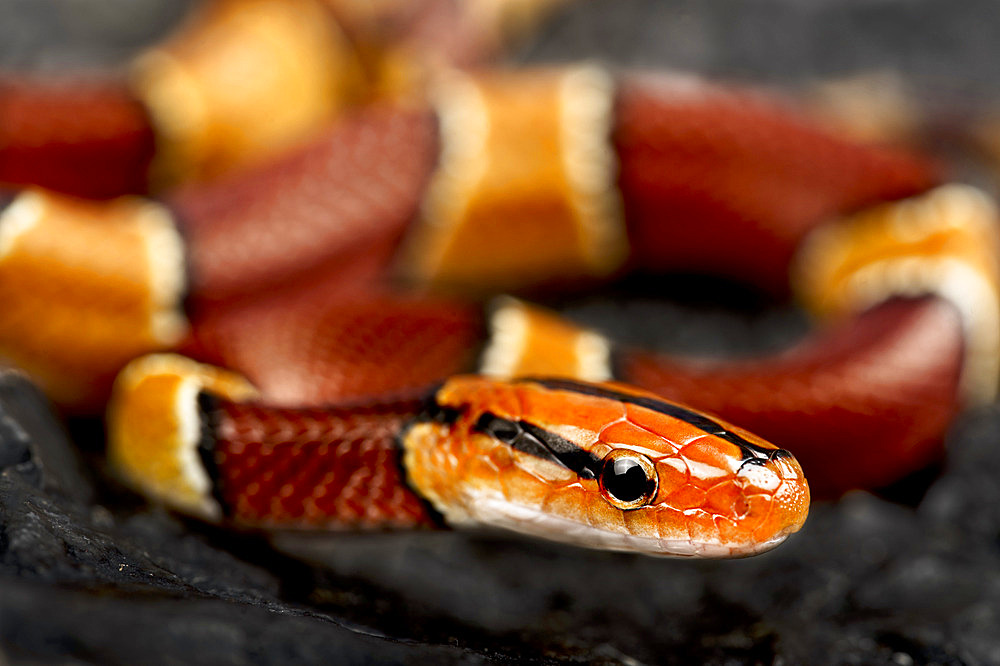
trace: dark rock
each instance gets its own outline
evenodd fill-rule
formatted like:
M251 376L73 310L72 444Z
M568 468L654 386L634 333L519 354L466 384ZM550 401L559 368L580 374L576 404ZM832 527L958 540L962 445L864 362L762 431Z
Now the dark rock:
M97 594L88 590L64 589L25 580L3 580L3 597L0 601L0 646L12 662L53 661L70 664L67 655L88 663L178 664L183 663L240 664L279 663L428 663L441 664L485 662L488 658L452 645L414 645L354 627L310 610L195 597L182 598L143 594L126 590L107 591Z
M47 398L19 371L3 368L0 372L0 473L9 470L30 482L33 486L84 502L92 499L93 487L66 435L65 431L54 415Z
M969 537L976 537L985 544L1000 549L1000 458L996 446L1000 439L1000 408L994 405L971 413L957 423L951 435L947 463L948 474L932 487L920 509L927 518L960 532Z

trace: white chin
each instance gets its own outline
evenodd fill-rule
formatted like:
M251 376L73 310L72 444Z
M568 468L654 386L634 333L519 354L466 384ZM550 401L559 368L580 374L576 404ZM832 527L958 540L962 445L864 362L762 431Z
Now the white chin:
M463 518L461 522L511 530L520 533L589 548L640 553L653 556L709 558L734 558L751 556L770 550L786 539L788 534L781 534L763 543L737 544L725 544L693 541L689 539L665 539L604 530L547 513L534 508L514 504L504 498L478 497L469 508L468 516Z

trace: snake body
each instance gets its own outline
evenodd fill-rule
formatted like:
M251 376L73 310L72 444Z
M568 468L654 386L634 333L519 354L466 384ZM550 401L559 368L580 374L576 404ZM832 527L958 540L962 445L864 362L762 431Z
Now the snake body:
M420 390L453 374L483 369L479 352L497 327L479 308L439 297L402 296L377 285L418 207L433 166L437 140L433 118L426 113L382 108L349 119L303 150L243 177L182 191L166 201L184 239L190 336L177 348L185 354L243 372L268 399L285 405L317 404L397 390ZM657 270L676 265L737 275L777 291L787 290L786 274L797 246L827 215L922 191L935 182L933 166L917 157L840 141L759 96L699 83L693 94L690 81L646 76L625 81L616 92L613 138L634 266ZM616 378L743 423L801 456L819 495L886 482L933 459L938 452L940 432L961 404L964 333L961 321L944 302L897 303L841 324L779 357L752 362L703 364L623 349L609 350L602 379ZM39 351L46 363L74 364L93 355L65 343ZM99 399L124 359L109 364L96 388L79 393ZM869 460L867 465L855 465L853 455L829 455L844 448ZM26 292L12 280L9 301ZM23 322L37 328L37 317L25 315ZM29 368L33 359L10 355ZM919 353L930 343L941 352Z
M237 372L240 377L188 361L140 361L119 376L111 419L112 457L123 474L151 497L204 517L252 527L420 526L485 523L587 545L674 555L747 555L768 548L802 524L809 494L793 451L820 496L888 483L940 456L940 435L964 403L991 396L998 358L994 208L971 188L941 187L937 164L904 150L858 144L833 135L770 95L671 74L611 75L586 66L555 73L452 75L435 106L376 104L346 117L296 150L251 170L166 193L161 200L80 201L38 189L19 194L0 210L0 342L4 356L29 370L62 405L84 411L102 405L121 366L144 352L170 350ZM461 297L400 292L386 275L426 278L481 291L601 279L634 270L689 270L737 278L780 296L797 289L814 309L841 320L773 357L704 363L626 348L520 301L502 300L485 309ZM0 94L0 133L0 180L97 197L144 190L146 171L164 139L148 110L118 88L98 86L59 98L76 123L31 112L56 95L51 90L9 85ZM601 476L623 454L623 476L646 479L624 501ZM55 156L77 154L102 168L58 170ZM576 383L514 378L567 377ZM113 232L101 245L83 241Z

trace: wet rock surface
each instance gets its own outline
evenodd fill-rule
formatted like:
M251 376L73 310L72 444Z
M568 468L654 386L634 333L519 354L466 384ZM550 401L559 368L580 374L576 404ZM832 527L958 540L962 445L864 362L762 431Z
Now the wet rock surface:
M100 426L75 427L72 445L41 395L18 373L0 372L0 663L413 663L1000 664L1000 406L963 415L949 435L946 463L880 496L856 492L835 503L816 504L803 531L772 553L742 561L691 562L587 551L490 534L442 533L347 535L328 537L233 535L147 507L105 474L100 459ZM536 60L595 55L631 65L681 66L709 72L779 79L885 64L939 82L950 71L960 87L995 80L992 53L981 38L999 16L980 3L792 2L594 2L575 8L522 54ZM781 347L804 331L805 321L797 311L749 306L753 296L714 284L690 295L689 283L675 281L635 297L637 285L559 304L577 318L634 342L696 353L726 354ZM81 52L88 63L117 62L174 15L165 2L0 0L3 63L36 65L59 69ZM948 38L959 34L982 16L968 39ZM116 35L113 48L93 47ZM43 4L59 10L43 17ZM656 294L675 297L665 305Z

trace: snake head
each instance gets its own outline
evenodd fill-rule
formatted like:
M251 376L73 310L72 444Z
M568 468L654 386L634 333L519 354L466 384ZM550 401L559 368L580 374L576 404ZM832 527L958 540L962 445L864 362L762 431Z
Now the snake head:
M741 429L707 415L624 385L541 379L502 381L479 377L458 377L448 380L435 394L433 407L401 436L408 481L451 523L488 525L584 546L670 556L739 557L760 553L777 545L804 524L809 508L809 489L800 466L791 454Z

